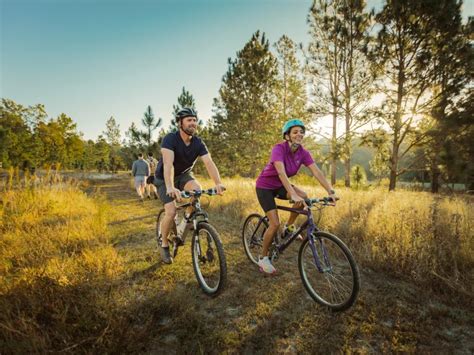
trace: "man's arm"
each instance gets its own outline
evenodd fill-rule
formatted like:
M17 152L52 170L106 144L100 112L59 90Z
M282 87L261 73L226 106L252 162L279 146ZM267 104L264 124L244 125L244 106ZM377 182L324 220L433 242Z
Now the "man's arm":
M132 165L132 175L135 176L136 174L136 169L137 169L136 165L136 161L134 161Z
M211 154L206 154L202 156L201 157L201 158L205 165L209 175L215 183L217 192L218 194L222 194L225 189L225 188L222 184L221 180L220 175L217 168L210 155Z
M161 151L163 159L163 172L166 188L166 193L171 197L175 198L178 202L181 201L180 191L174 187L174 169L173 165L174 159L174 151L166 148L162 148Z

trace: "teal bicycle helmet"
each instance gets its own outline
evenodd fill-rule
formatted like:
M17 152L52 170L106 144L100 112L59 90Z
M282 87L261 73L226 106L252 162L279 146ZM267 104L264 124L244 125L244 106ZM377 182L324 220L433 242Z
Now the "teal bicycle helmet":
M284 139L285 135L285 134L289 133L290 129L293 127L298 126L303 128L303 130L305 130L305 126L303 122L299 119L297 119L293 118L293 119L288 120L284 125L282 129L282 134Z

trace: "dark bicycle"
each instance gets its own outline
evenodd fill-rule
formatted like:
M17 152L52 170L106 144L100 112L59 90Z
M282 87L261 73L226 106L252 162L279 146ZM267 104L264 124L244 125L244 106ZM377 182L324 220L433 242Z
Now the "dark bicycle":
M282 206L277 206L278 209L305 215L307 219L296 231L286 238L282 238L277 233L269 250L269 257L273 263L278 257L294 240L306 230L306 235L299 250L298 259L298 266L301 278L306 290L315 301L333 311L342 311L351 307L356 300L359 292L360 282L359 270L352 254L346 245L335 235L320 230L315 224L311 207L317 207L319 212L325 207L334 205L329 197L321 199L304 199L309 209L303 210ZM248 216L244 222L242 235L245 251L249 259L256 265L261 253L264 233L268 226L268 218L255 213Z
M193 197L190 202L177 206L177 219L178 219L171 230L168 239L170 243L170 253L176 258L180 246L184 245L187 235L192 232L191 252L194 272L200 286L205 293L212 296L219 294L226 284L227 272L226 259L222 243L216 230L208 221L208 214L201 208L200 197L204 194L211 196L217 194L216 189L206 189L208 190L181 191L181 197L185 198L189 198ZM161 245L162 238L161 229L161 222L165 212L163 208L158 214L156 225L156 234L159 247ZM191 214L186 216L185 210L191 206L193 207Z

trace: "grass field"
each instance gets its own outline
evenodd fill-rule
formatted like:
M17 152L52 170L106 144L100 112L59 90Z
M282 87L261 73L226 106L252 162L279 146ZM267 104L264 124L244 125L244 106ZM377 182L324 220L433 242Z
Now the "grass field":
M263 277L246 258L240 238L240 227L246 215L260 210L255 197L253 181L242 179L225 179L228 190L223 197L204 198L203 202L223 240L228 263L228 286L216 299L205 296L198 287L192 269L189 244L183 248L173 265L161 265L154 237L154 222L161 205L154 200L139 203L130 184L129 177L124 175L118 179L86 182L67 182L52 176L39 182L24 181L17 178L5 182L0 197L0 348L2 353L22 352L191 353L293 353L300 352L323 353L344 351L353 352L443 352L472 353L474 349L473 285L474 281L473 201L460 197L434 196L428 193L400 191L390 193L381 190L355 191L340 189L341 200L336 208L327 208L322 215L321 226L341 237L353 251L361 269L362 285L359 300L353 308L343 314L331 314L312 301L303 288L297 269L298 243L293 244L277 261L278 277ZM305 187L311 196L322 196L322 189ZM209 180L201 179L202 187L211 187Z

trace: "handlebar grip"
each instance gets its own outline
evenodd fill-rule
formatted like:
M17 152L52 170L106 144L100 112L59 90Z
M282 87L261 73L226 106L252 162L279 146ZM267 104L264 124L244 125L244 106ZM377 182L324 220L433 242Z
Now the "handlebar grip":
M191 196L190 192L186 191L181 191L181 194L180 192L181 197L186 198L192 197Z
M334 200L333 198L329 197L324 197L322 200L325 202L334 202L337 201L341 198L337 197L335 199L335 201Z

